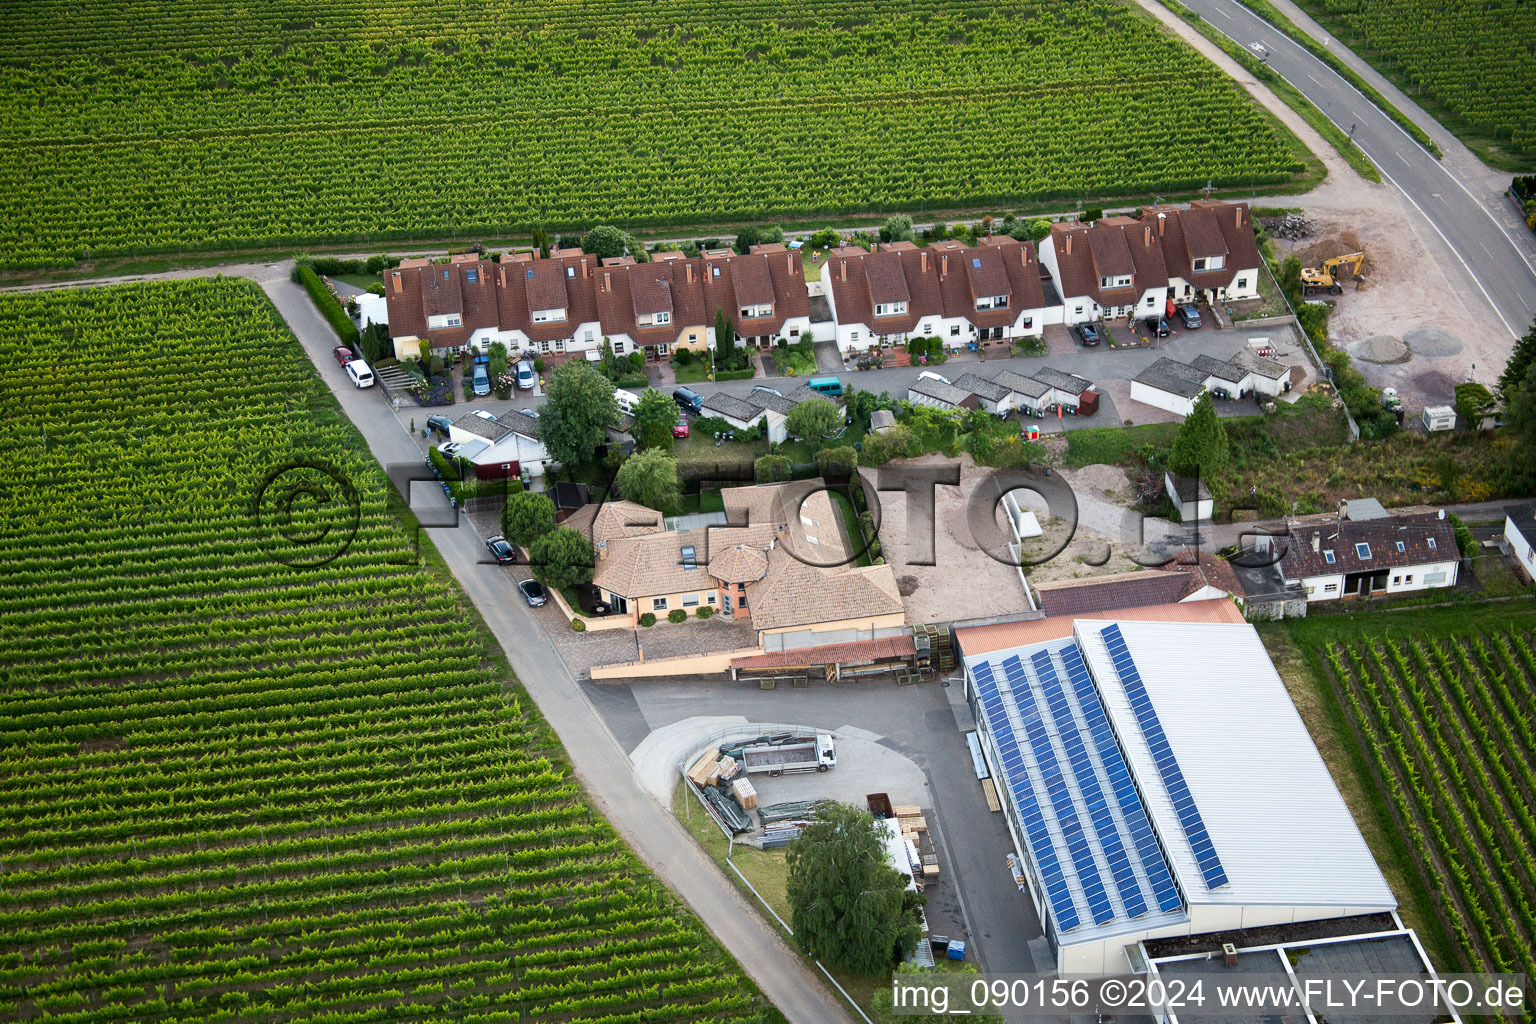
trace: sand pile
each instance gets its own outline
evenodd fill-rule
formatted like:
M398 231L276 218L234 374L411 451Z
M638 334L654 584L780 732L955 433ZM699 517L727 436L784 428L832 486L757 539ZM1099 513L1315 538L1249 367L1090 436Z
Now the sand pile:
M1391 335L1377 334L1345 346L1354 358L1368 362L1380 364L1398 363L1407 361L1411 354L1403 340Z

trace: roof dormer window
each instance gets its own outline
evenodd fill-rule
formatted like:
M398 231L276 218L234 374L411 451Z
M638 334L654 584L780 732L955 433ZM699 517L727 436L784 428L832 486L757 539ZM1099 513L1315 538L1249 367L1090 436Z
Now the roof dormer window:
M1197 258L1192 260L1192 270L1196 272L1220 270L1224 267L1224 256L1214 256Z
M1132 287L1133 279L1131 275L1119 275L1117 276L1104 276L1100 278L1100 288L1105 289L1128 287Z

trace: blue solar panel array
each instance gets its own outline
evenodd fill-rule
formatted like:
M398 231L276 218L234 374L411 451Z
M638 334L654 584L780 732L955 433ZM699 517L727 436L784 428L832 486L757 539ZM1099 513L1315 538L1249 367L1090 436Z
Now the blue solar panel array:
M1002 665L1010 684L1041 774L1041 781L1048 795L1079 880L1089 904L1089 911L1096 925L1114 919L1114 910L1098 870L1090 842L1079 819L1043 719L1036 707L1030 684L1021 660L1016 655L1005 660Z
M1026 661L1016 656L997 663L976 663L971 669L978 697L1001 762L1000 773L1021 819L1059 933L1090 920L1100 926L1122 915L1134 919L1152 912L1173 912L1182 908L1182 900L1076 644L1067 643L1054 652L1072 685L1070 696L1050 650L1037 651ZM1116 906L1101 870L1106 866L1121 907ZM1076 897L1065 866L1069 860L1077 882ZM1058 743L1068 765L1064 767L1056 749Z
M1118 625L1110 624L1101 634L1141 728L1207 886L1214 889L1227 884L1228 878L1211 841L1201 815L1179 766Z
M1147 912L1147 904L1132 867L1118 828L1098 780L1087 749L1078 730L1065 727L1075 722L1072 711L1048 652L1039 650L1031 659L1052 715L1060 731L1061 740L1112 874L1113 879L1130 918L1140 917Z
M1073 645L1062 652L1062 659L1083 714L1085 725L1103 764L1108 781L1131 834L1131 838L1153 891L1152 895L1160 910L1167 912L1180 908L1182 900L1108 720L1100 699L1078 649Z
M982 662L974 667L972 674L977 686L977 696L986 714L993 739L1002 763L1001 768L1023 824L1058 930L1066 931L1078 926L1080 920L1032 785L1024 769L1024 759L1019 749L990 665Z

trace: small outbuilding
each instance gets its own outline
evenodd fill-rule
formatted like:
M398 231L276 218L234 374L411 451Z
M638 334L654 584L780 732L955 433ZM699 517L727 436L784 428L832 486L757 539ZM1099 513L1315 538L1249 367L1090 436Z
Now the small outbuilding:
M1456 414L1452 406L1434 406L1425 408L1422 418L1424 429L1431 432L1454 430L1456 423Z
M1192 522L1212 519L1214 506L1212 494L1203 480L1184 476L1165 470L1165 491L1178 510L1181 522Z

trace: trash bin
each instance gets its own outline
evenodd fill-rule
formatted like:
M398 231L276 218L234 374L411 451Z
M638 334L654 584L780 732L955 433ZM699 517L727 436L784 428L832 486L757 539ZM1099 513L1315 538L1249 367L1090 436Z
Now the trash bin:
M929 940L933 951L942 953L947 951L950 941L947 936L939 935L932 935Z
M963 961L965 957L965 951L966 943L962 940L953 940L948 943L947 950L948 959L958 961Z

